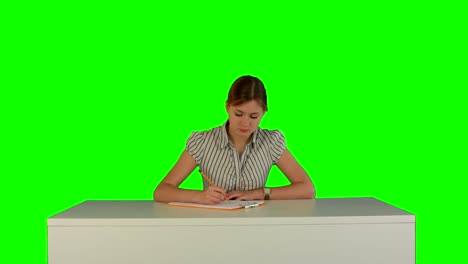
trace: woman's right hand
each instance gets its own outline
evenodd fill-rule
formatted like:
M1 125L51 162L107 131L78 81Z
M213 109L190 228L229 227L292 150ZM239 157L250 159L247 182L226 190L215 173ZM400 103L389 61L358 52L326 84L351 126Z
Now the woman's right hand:
M213 186L209 186L208 188L201 192L200 193L199 199L199 203L204 204L208 204L212 205L217 204L225 200L226 200L226 193L224 189L219 187Z

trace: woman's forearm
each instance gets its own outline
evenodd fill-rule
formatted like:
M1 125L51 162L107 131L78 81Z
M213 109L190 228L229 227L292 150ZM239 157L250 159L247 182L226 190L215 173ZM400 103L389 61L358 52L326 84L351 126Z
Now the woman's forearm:
M154 200L160 202L198 202L198 198L200 194L200 191L194 190L189 190L181 189L175 186L169 184L161 183L156 189L153 196Z
M316 194L316 192L314 187L311 182L306 182L304 183L294 183L290 185L282 187L272 188L272 192L270 196L270 199L275 200L298 199L314 199Z

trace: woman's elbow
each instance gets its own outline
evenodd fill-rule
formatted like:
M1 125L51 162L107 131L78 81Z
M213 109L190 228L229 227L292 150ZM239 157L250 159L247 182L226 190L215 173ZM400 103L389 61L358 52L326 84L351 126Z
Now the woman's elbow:
M315 199L316 197L316 192L314 189L310 194L310 198L308 199Z
M169 199L170 201L170 194L172 191L172 185L165 183L160 183L156 188L153 193L153 197L154 201L159 202L168 202Z
M157 189L158 191L157 187L153 192L153 200L155 201L159 201L158 198L159 198L158 195Z
M159 185L154 191L153 194L153 200L157 202L162 202L163 200L161 193L161 189Z
M305 199L315 199L316 195L316 192L315 187L311 184L307 189L307 191L305 193Z
M304 199L315 199L316 195L315 191L310 191L306 193L305 192Z

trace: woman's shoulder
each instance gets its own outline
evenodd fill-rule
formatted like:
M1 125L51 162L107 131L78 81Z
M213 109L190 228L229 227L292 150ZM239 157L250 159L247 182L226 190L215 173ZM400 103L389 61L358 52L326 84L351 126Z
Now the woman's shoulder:
M269 152L271 156L271 160L274 165L278 161L286 147L285 139L281 131L277 129L273 130L263 129L259 129L258 133L257 142L260 148L265 148L269 149Z
M262 145L264 144L271 145L284 145L285 141L283 133L278 129L272 129L274 130L268 129L263 129L259 128L257 133L258 133L256 141Z
M198 130L192 131L192 134L196 134L209 135L219 133L224 126L220 126L216 127L204 130Z
M217 138L222 130L222 128L225 126L220 126L205 130L192 131L190 137L189 136L190 139L199 140L210 139Z
M217 127L212 129L200 131L196 131L192 132L186 144L186 148L189 153L195 160L197 164L200 164L202 158L204 154L205 149L207 145L211 145L212 142L218 138L219 131L221 130Z
M273 138L284 137L282 132L278 129L268 129L258 128L258 132L256 133L260 134L258 135L264 138Z

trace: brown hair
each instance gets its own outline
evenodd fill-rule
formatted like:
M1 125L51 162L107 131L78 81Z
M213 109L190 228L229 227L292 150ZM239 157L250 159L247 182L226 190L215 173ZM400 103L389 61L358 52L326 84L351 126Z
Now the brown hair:
M231 87L228 95L227 104L235 106L242 104L249 101L254 100L262 107L265 112L267 111L267 100L266 91L263 84L261 80L255 77L246 75L240 77L233 83Z

